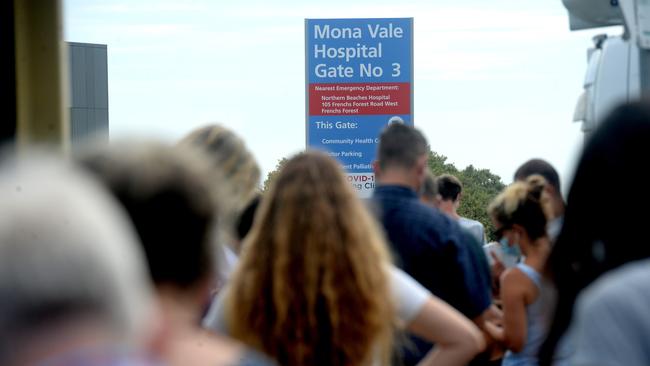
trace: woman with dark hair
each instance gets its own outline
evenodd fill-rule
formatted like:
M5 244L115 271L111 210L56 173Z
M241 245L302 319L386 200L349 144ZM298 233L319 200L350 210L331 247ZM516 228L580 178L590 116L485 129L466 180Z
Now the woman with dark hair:
M208 161L194 149L179 147L174 148L160 143L150 142L126 143L114 143L109 147L94 148L80 155L77 160L82 167L105 185L121 205L133 224L146 258L151 279L155 287L162 325L167 339L165 345L161 344L164 359L167 365L273 365L271 361L221 335L210 334L200 327L200 319L208 298L215 273L220 268L215 254L216 249L212 234L214 222L219 216L211 198L211 182L206 174Z
M308 152L294 157L287 162L262 201L251 230L243 244L239 266L207 318L208 327L219 329L274 358L282 365L358 365L389 364L395 325L402 326L419 335L437 343L436 349L424 360L422 364L463 365L484 347L478 328L449 305L434 297L414 280L391 265L386 245L377 225L353 191L337 162L322 153Z
M540 359L544 365L550 365L556 347L572 320L574 303L579 293L602 274L627 262L650 257L650 246L645 243L645 229L650 221L650 195L638 193L638 188L645 182L647 160L650 155L650 108L647 104L635 103L616 108L597 130L588 142L581 156L568 197L563 227L549 259L548 268L558 292L558 299L550 333L540 353Z

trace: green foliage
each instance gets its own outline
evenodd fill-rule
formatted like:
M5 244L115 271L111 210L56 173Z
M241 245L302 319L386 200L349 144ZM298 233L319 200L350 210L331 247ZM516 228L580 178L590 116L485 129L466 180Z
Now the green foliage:
M286 157L279 160L278 161L274 170L269 172L263 184L263 192L267 192L273 182L277 176L279 172L286 163L288 160Z
M429 150L428 164L433 174L437 176L444 174L448 174L457 175L459 170L452 164L446 163L447 157L439 154L431 150Z
M495 240L492 236L494 227L487 213L487 207L491 201L505 186L499 176L492 173L487 169L478 169L471 165L460 171L452 164L447 162L447 157L432 151L429 152L428 164L433 174L437 176L444 174L450 174L455 176L463 183L463 193L460 206L458 211L459 215L479 221L484 225L489 240Z

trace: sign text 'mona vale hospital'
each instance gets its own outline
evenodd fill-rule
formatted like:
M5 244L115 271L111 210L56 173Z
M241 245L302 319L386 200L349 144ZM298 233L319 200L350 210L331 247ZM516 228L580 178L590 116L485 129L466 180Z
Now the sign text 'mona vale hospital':
M398 121L412 125L412 18L383 18L379 19L306 19L307 147L323 150L340 161L348 173L348 179L359 192L360 197L369 197L375 183L372 168L380 132L391 121Z

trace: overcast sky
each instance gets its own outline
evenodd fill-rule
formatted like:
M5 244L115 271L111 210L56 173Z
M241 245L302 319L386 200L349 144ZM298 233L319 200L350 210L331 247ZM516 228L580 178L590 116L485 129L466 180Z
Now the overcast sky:
M108 64L110 133L112 139L128 136L149 137L175 141L196 127L215 121L230 127L242 137L256 156L265 174L282 158L303 149L305 144L304 18L414 17L414 124L425 133L433 150L446 156L460 169L470 164L491 170L509 183L518 164L532 157L541 157L554 164L562 176L564 185L569 183L582 140L580 125L571 121L586 67L586 51L594 34L620 31L614 28L591 31L569 32L567 13L559 0L506 0L340 1L130 1L68 0L64 2L65 38L69 41L108 44Z

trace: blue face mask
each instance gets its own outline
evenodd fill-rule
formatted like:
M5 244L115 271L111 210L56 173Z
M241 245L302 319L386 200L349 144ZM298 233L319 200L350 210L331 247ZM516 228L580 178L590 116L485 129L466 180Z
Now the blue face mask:
M504 254L513 257L518 258L521 256L521 252L518 244L509 245L509 241L506 237L502 237L500 241L499 242L502 250Z

